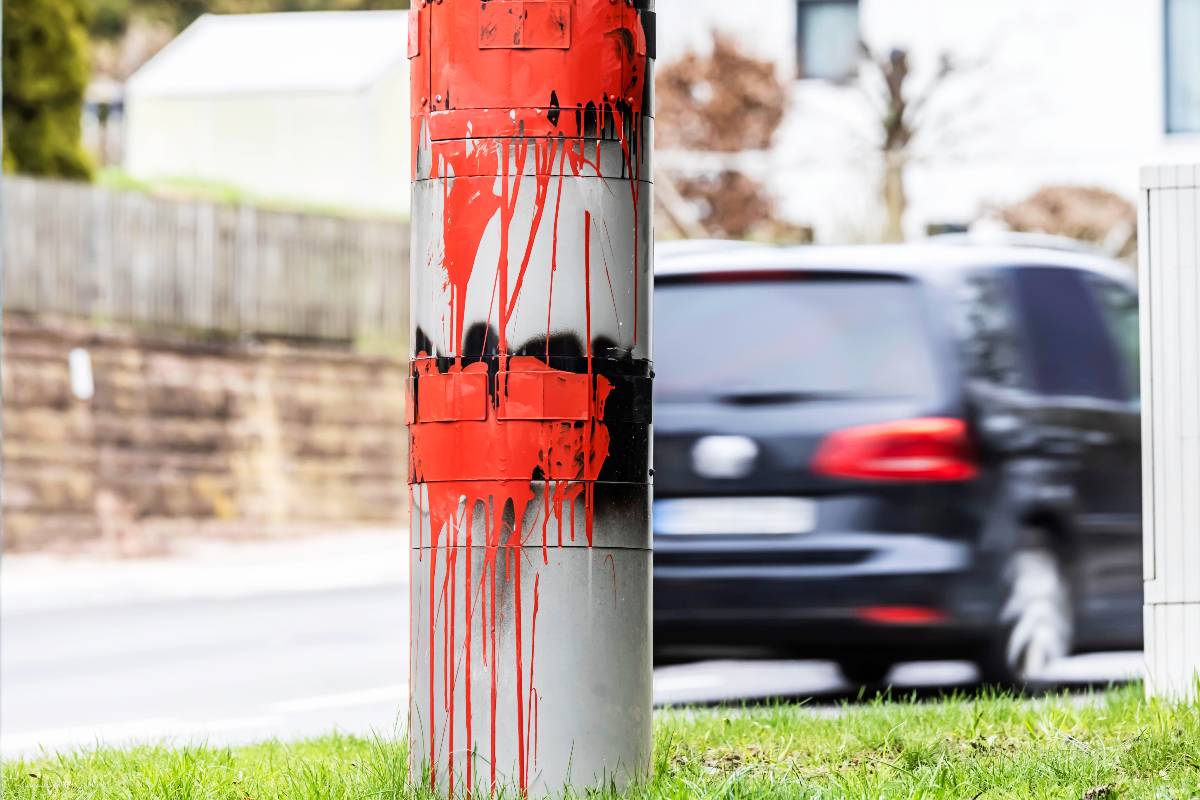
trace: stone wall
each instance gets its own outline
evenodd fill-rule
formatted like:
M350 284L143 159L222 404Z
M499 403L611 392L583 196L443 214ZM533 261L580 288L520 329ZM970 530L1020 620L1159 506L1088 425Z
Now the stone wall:
M406 520L405 363L400 360L359 355L346 350L272 342L199 342L59 320L8 315L4 321L3 386L3 504L6 550L109 545L135 552L162 548L179 535L268 536L345 526L403 524ZM89 353L94 380L94 396L81 400L72 390L69 358L76 347Z

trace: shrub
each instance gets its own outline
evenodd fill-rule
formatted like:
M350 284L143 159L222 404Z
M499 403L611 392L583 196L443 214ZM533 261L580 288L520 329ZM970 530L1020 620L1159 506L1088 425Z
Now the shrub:
M3 7L3 127L5 139L5 170L29 174L83 180L92 178L93 165L81 142L81 122L84 94L90 77L88 31L90 0L5 0Z

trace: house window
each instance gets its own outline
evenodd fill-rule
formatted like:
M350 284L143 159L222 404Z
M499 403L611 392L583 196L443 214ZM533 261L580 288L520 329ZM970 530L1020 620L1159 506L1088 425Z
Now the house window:
M859 36L859 0L798 0L797 13L797 40L800 78L842 81L853 76L858 58Z
M1200 133L1200 0L1166 0L1166 128L1169 133Z

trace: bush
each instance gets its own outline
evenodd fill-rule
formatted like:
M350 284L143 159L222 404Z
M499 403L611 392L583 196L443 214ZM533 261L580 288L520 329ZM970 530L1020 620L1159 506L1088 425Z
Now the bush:
M93 165L81 142L81 123L83 99L90 78L88 31L90 0L5 0L3 7L3 127L5 139L5 170L35 175L83 180L92 178Z
M1131 201L1103 187L1067 186L1044 186L1025 199L999 210L999 218L1013 231L1041 233L1068 237L1098 245L1115 257L1130 258L1137 253L1137 208Z

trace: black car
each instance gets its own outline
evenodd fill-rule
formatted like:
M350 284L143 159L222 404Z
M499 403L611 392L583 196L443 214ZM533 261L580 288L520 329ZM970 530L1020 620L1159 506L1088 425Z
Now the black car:
M661 662L724 655L833 658L853 682L878 682L898 660L973 659L985 680L1016 685L1034 678L1051 660L1075 651L1141 647L1142 553L1137 299L1131 270L1098 257L1048 250L925 244L893 247L722 249L662 258L656 271L654 627L656 658Z

